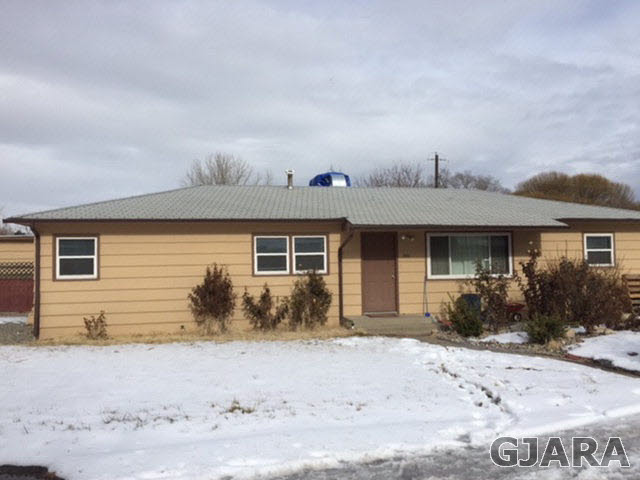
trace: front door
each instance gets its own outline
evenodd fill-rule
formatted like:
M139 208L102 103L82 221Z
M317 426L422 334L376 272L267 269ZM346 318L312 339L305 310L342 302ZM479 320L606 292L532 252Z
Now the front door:
M361 233L362 274L363 313L397 313L396 277L397 267L396 263L397 255L397 235L393 232L379 232L374 233Z

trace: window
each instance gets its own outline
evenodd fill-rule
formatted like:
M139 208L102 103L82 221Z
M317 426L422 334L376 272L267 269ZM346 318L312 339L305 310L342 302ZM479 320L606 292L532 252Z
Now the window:
M287 236L256 236L254 239L254 266L255 274L289 274L289 242Z
M98 241L96 237L56 237L56 279L96 279L98 270L97 252L98 250Z
M469 278L475 274L476 263L479 259L485 267L490 268L493 274L511 275L512 271L511 246L511 238L509 234L454 234L450 235L436 234L429 234L427 243L428 247L428 278Z
M294 274L303 273L311 271L315 271L318 273L327 273L326 248L326 236L293 236Z
M584 252L586 262L591 266L614 266L614 257L613 234L584 234Z

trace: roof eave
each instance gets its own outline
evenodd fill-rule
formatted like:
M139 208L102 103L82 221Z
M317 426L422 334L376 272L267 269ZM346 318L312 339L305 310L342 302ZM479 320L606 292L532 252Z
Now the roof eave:
M12 223L30 226L36 223L112 223L116 222L123 223L151 222L152 223L167 222L171 223L186 222L349 222L345 217L303 219L305 218L217 218L213 219L205 218L137 218L92 218L88 219L72 218L58 218L54 219L48 218L31 218L11 217L4 220L7 223Z
M449 225L434 224L353 224L353 228L358 229L368 229L372 230L379 229L390 229L413 230L419 229L442 230L502 230L525 229L552 229L556 228L563 229L569 228L569 225L559 223L557 224L542 224L520 225L489 225L447 224Z

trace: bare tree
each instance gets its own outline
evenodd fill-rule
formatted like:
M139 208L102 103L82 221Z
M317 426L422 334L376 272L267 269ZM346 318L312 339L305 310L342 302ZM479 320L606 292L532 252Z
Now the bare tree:
M0 206L0 235L12 235L16 233L16 229L15 229L11 226L4 223L4 208Z
M362 179L360 183L364 186L369 187L427 187L432 185L433 183L425 173L425 168L418 163L413 164L409 163L397 163L389 167L384 167L378 168L372 171Z
M255 184L258 185L262 184L263 185L273 185L274 180L272 171L268 169L266 169L263 173L259 173L255 175Z
M216 153L208 156L204 161L195 160L192 164L183 180L183 185L187 186L210 185L245 185L250 182L253 176L253 169L248 163L238 157L223 153Z
M452 173L445 169L441 174L441 182L443 187L457 189L470 189L504 193L509 193L509 190L503 186L497 178L489 175L477 175L468 170L462 172Z
M518 184L515 194L524 196L605 206L620 208L636 209L640 207L635 199L633 191L629 185L612 181L603 176L595 174L580 174L572 176L559 172L552 171L538 174Z
M435 187L434 175L425 173L427 169L419 163L412 164L408 163L397 163L389 167L378 168L369 173L360 183L364 186L371 187ZM440 170L439 179L441 188L468 189L484 190L505 193L509 191L502 186L497 178L486 175L475 175L469 171L454 173L445 168Z

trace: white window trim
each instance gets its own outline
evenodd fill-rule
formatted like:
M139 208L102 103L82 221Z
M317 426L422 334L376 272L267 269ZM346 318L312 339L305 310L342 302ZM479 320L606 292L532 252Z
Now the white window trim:
M436 280L441 279L457 280L458 279L469 279L474 277L474 274L461 274L433 275L431 272L431 264L430 237L472 236L507 236L508 240L508 273L501 275L508 278L513 276L513 263L512 240L511 232L439 232L437 233L427 233L426 245L427 251L427 278ZM449 241L449 271L452 272L450 240ZM495 278L501 274L494 274ZM491 255L491 249L489 249L489 255ZM489 256L489 261L492 259Z
M295 259L297 255L302 256L314 256L322 254L324 258L323 262L324 264L324 269L316 271L316 273L321 274L327 274L328 269L327 254L327 235L293 235L292 238L293 262L294 266L293 266L295 274L304 274L310 272L310 270L298 270L295 265L296 265ZM324 252L304 252L296 253L295 248L295 242L296 238L323 238L324 244Z
M70 280L93 279L98 279L98 237L89 237L56 237L56 280ZM67 259L88 259L86 258L93 259L93 275L78 275L60 274L60 260ZM94 240L94 255L60 255L60 240Z
M611 263L605 264L587 264L591 267L611 267L615 266L615 254L614 235L611 233L583 233L584 258L587 263L588 261L588 252L611 252ZM610 238L611 248L587 248L587 237L606 237Z
M289 274L290 268L290 259L289 236L283 235L256 235L254 238L253 255L254 253L254 275L274 275ZM263 238L280 238L286 240L286 252L282 253L257 253L257 244L258 240ZM286 270L272 271L258 271L258 257L262 256L286 256Z

